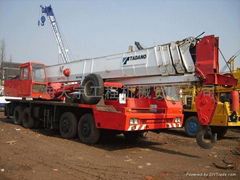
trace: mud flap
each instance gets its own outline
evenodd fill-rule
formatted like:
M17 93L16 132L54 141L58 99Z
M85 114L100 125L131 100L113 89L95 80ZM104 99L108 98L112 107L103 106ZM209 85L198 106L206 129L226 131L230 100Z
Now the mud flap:
M202 148L206 149L210 149L216 144L217 140L217 133L215 133L213 134L210 127L208 126L202 126L198 132L196 136L196 140L198 145Z

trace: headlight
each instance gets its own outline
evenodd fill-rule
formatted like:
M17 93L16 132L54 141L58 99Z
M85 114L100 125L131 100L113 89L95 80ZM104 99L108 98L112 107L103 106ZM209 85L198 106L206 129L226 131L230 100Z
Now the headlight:
M181 118L177 117L175 120L175 122L181 122Z
M138 124L138 119L136 118L131 118L130 121L130 125Z

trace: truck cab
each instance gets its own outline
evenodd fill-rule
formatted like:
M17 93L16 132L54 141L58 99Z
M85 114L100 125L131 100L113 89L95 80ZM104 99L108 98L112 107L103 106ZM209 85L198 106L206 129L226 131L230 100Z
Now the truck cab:
M39 98L46 99L50 99L50 98L47 92L47 85L48 85L45 67L45 65L40 63L30 62L26 62L28 63L21 64L20 67L20 76L18 76L10 80L6 80L4 83L4 94L7 96L11 96L27 98L33 98L37 99Z

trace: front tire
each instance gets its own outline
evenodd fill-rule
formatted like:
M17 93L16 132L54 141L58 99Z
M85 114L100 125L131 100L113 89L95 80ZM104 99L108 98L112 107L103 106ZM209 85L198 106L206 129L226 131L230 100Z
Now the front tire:
M70 139L75 137L77 133L77 120L75 115L71 112L66 112L61 115L60 120L59 127L60 133L63 138Z
M185 122L184 129L187 136L191 137L195 137L200 128L200 125L197 117L195 116L189 116L186 120Z
M96 128L95 123L94 116L92 114L88 113L85 113L80 119L78 125L78 136L80 141L84 143L90 144L94 144L98 142L100 138L100 130Z

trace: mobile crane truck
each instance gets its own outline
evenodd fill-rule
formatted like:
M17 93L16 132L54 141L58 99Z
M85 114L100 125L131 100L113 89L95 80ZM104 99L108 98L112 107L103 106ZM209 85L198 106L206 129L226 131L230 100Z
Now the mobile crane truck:
M217 137L220 139L224 137L227 132L228 128L233 127L240 127L240 115L239 102L234 102L233 96L239 96L240 86L240 69L238 68L234 72L234 60L239 54L240 56L240 51L237 51L230 59L227 63L231 64L230 65L230 73L227 75L232 76L238 80L237 86L227 87L222 86L215 88L215 92L217 99L217 106L212 120L210 126L213 133L217 133ZM197 134L198 131L201 127L198 121L196 105L194 100L197 93L201 87L194 87L196 86L191 87L185 86L187 87L182 87L182 98L184 110L184 120L183 124L185 131L186 135L193 137ZM206 91L213 91L212 86L204 89ZM226 66L222 68L225 69Z
M239 96L239 89L236 87L218 87L215 92L217 99L217 104L215 112L211 122L210 125L212 132L217 133L218 140L224 137L229 127L240 127L240 118L239 103L237 102L233 102L232 100L233 96ZM187 90L185 86L183 89L183 95L182 95L184 111L184 120L183 125L186 135L187 135L191 137L197 136L196 135L198 131L201 127L198 120L197 111L195 101L195 97L198 90L194 87L187 87L188 89ZM203 89L207 92L208 91L213 91L212 87Z
M212 35L201 38L194 38L192 37L177 41L140 50L95 58L78 60L50 66L46 66L42 63L30 62L25 63L20 66L20 76L18 79L6 80L4 84L5 95L11 96L22 97L22 100L9 100L10 102L5 109L5 115L14 117L14 123L23 125L26 128L36 128L41 124L46 128L55 129L59 129L60 133L63 138L74 138L77 134L81 142L91 144L97 143L101 135L104 131L109 131L117 133L123 133L126 138L135 139L139 138L143 132L148 131L159 132L163 129L177 127L181 127L183 122L183 108L180 100L178 97L178 85L188 84L220 86L223 85L233 86L237 84L237 79L219 73L218 56L218 38ZM197 141L200 146L204 148L211 148L216 141L216 134L211 135L211 143L205 141L205 133L211 134L208 127L211 122L214 113L216 109L216 104L215 93L210 93L207 97L202 90L196 96L196 104L199 121L203 128L198 132ZM114 95L114 97L108 97L109 93Z

